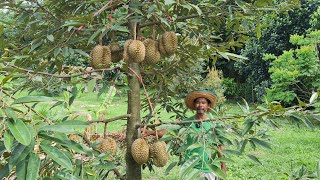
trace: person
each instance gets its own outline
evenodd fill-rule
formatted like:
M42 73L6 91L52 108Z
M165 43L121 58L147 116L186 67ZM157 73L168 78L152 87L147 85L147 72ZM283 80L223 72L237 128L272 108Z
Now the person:
M202 138L198 139L200 134L206 139L200 148L188 149L185 156L186 160L190 159L195 155L200 158L199 162L195 166L194 168L201 170L201 176L205 179L211 180L215 180L220 179L216 174L212 172L210 168L205 165L211 163L209 156L205 150L205 146L212 145L216 145L220 151L216 154L221 158L223 155L219 152L224 150L224 147L219 139L219 138L208 137L213 128L218 128L219 133L223 127L221 124L212 122L206 120L210 119L210 112L213 108L215 104L217 97L214 92L212 92L205 90L197 90L199 91L194 91L188 94L185 99L185 103L188 108L195 111L195 115L191 117L183 120L187 121L194 120L199 122L190 123L185 126L187 130L190 135L187 138L186 143L191 146L192 144L197 143L202 140ZM164 129L160 129L162 130L157 130L158 137L162 137L167 131ZM151 130L146 130L144 136L155 135L155 131ZM222 171L226 174L226 166L225 162L221 162L220 166Z

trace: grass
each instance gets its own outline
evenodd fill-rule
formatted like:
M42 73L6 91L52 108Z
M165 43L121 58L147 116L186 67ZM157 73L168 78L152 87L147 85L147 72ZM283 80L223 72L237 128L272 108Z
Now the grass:
M272 129L268 132L271 136L270 141L272 145L272 150L260 148L255 151L251 149L247 149L247 153L252 153L258 157L262 164L261 165L251 160L245 156L237 156L233 157L234 162L227 163L228 171L228 179L287 179L292 173L303 165L310 171L315 171L317 162L320 161L320 155L319 151L320 147L320 140L319 136L320 132L320 128L311 129L303 127L298 128L297 126L287 123L281 123L281 127L278 129ZM84 120L86 113L90 113L94 119L99 119L100 116L96 116L97 113L103 109L101 105L105 103L106 95L102 96L98 98L96 94L86 93L75 100L69 111L76 111L80 113L79 119ZM106 118L111 118L117 116L122 115L127 113L127 95L122 91L117 93L113 98L111 103L107 106ZM166 167L162 168L155 168L155 172L150 172L147 168L142 171L144 179L178 179L179 167L173 168L168 176L164 175ZM53 116L60 111L67 111L62 108L57 107L50 111L51 104L42 103L36 106L36 109L47 116ZM120 131L125 128L125 121L116 121L108 124L108 131ZM228 110L228 113L233 113L240 112L234 103L225 103L224 108ZM172 115L161 111L159 117L167 120ZM102 133L103 124L99 124L98 131ZM170 162L176 161L178 157L172 156ZM17 95L17 97L26 95L22 93ZM63 97L58 97L59 99L63 99ZM140 113L144 115L145 111Z

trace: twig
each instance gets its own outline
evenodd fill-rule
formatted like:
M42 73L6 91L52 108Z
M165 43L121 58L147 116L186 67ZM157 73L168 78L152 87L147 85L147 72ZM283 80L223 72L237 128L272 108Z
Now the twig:
M87 121L91 124L92 123L107 123L118 120L128 120L124 118L128 118L131 117L131 114L126 114L124 115L123 115L115 117L108 119L106 119L102 121L101 120Z
M102 12L103 10L107 8L107 6L109 6L113 1L114 0L110 0L110 1L106 3L103 7L96 12L95 12L93 16L95 17L96 16Z
M112 170L115 174L120 180L124 180L125 179L120 173L118 169L112 169Z

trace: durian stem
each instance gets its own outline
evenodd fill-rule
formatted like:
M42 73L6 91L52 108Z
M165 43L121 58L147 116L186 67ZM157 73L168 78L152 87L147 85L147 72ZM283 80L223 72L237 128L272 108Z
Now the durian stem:
M99 45L101 45L102 47L103 43L102 45L102 40L103 36L102 38L102 33L100 33L99 38Z
M104 126L104 134L103 135L105 139L107 135L106 130L107 132L107 124L109 123L105 123Z
M136 40L137 39L136 35L137 37L137 22L134 22L133 31L133 40Z

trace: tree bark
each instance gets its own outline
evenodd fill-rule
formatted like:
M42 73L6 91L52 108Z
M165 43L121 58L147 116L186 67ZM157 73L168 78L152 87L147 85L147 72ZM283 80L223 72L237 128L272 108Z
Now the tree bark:
M138 63L129 63L128 66L128 74L127 72L129 90L128 91L128 112L131 116L129 117L127 122L126 137L127 150L126 153L126 180L142 180L141 169L141 165L137 164L134 160L131 154L131 147L133 142L138 136L138 130L135 125L141 123L140 116L140 85L138 77L136 75L140 76L140 71ZM129 39L132 39L132 35L136 35L135 27L136 28L134 20L129 20ZM138 0L132 0L131 3L134 3ZM134 71L135 73L131 72Z

